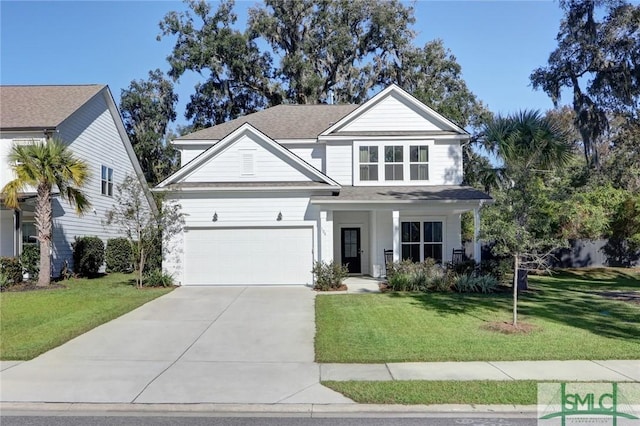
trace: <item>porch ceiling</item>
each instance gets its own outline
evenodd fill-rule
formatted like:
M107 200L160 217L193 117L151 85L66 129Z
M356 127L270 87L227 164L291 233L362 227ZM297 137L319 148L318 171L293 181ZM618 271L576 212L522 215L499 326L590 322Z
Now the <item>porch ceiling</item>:
M312 203L317 204L348 203L409 203L432 202L450 203L463 202L492 202L493 200L488 194L467 186L440 185L440 186L343 186L337 195L316 195L311 198Z

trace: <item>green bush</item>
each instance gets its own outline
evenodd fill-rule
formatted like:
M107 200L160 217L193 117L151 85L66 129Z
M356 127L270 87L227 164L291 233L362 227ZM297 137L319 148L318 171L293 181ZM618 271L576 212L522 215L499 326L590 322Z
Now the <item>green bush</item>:
M150 287L168 287L173 286L174 282L172 275L164 273L159 269L155 269L146 274L143 280L143 285Z
M20 260L22 264L23 270L29 274L30 279L34 279L37 278L39 272L40 252L40 248L39 244L24 244Z
M468 274L457 276L454 286L455 290L462 293L489 293L493 292L497 289L498 285L497 279L489 275L481 276L475 276Z
M104 261L105 253L104 244L100 238L93 236L85 236L80 238L76 237L74 243L72 244L73 248L74 272L82 276L89 277L96 276Z
M347 266L332 261L328 263L320 262L315 262L312 270L315 280L314 289L322 291L334 290L341 287L343 279L348 276L348 270Z
M454 271L450 270L443 271L442 274L435 276L430 289L437 292L448 292L452 290L458 277Z
M9 284L11 284L7 276L4 272L4 271L0 269L0 289L4 289L4 288L9 286Z
M120 272L127 273L133 271L133 254L131 244L127 238L114 238L108 240L105 251L106 271L109 272Z
M162 235L160 230L155 230L151 236L146 238L150 239L145 243L145 245L147 252L146 260L144 270L146 272L162 269Z
M10 257L0 257L0 269L9 285L11 285L22 282L23 278L23 271L22 266L18 258Z
M509 258L502 259L482 260L480 267L480 273L484 276L493 276L500 284L509 284L513 276L513 260Z
M387 279L389 287L395 291L426 291L434 288L437 282L441 280L445 273L441 265L436 264L433 259L428 259L423 262L415 263L409 260L404 260L400 262L394 262L387 267Z

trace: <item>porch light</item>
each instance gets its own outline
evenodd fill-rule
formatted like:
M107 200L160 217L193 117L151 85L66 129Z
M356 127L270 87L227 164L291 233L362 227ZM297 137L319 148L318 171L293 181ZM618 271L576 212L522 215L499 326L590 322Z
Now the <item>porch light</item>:
M212 221L215 222L219 219L218 218L217 212L214 212L214 214L212 218Z
M282 217L282 213L280 211L277 216L277 221L281 221L283 216Z

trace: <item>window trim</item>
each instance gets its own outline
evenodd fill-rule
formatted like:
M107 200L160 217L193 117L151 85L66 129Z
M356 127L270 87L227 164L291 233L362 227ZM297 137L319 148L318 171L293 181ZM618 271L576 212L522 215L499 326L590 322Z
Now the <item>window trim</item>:
M100 182L101 195L109 197L113 197L114 172L114 169L108 166L101 165L101 178Z
M358 146L357 153L357 162L358 166L357 171L358 180L362 182L380 182L380 145L374 144L363 144ZM373 165L376 169L376 179L362 179L362 173L361 166L366 166L370 169ZM368 162L360 162L360 156L362 148L368 148L367 153ZM371 148L376 148L377 154L377 161L372 163L371 158ZM370 177L370 171L369 174Z
M424 223L429 222L440 222L442 225L442 242L438 243L442 245L442 264L448 260L446 255L447 251L447 236L446 217L442 216L423 216L421 217L411 216L400 218L400 232L399 236L400 260L403 260L402 251L403 245L419 245L419 262L425 261L424 250L425 245L430 244L434 245L434 243L424 241ZM403 242L402 237L402 227L404 222L419 222L420 224L419 234L420 240L419 242Z
M421 180L411 180L410 177L411 164L410 159L410 148L413 146L426 146L430 157L433 153L433 148L437 143L436 139L413 138L395 138L394 137L381 139L357 139L352 141L352 184L355 186L377 186L381 185L390 186L398 186L429 185L434 183L433 179ZM387 180L385 166L389 164L400 164L399 162L389 163L385 162L385 148L392 146L403 146L402 172L403 176L403 180ZM360 147L378 147L378 163L360 163ZM378 180L364 180L360 179L360 165L377 165ZM431 170L431 161L412 164L426 164L429 178L434 170Z
M430 177L430 144L409 144L409 156L408 161L409 175L408 173L409 182L428 182ZM415 165L427 165L427 179L411 179L411 167ZM420 161L411 161L411 148L416 147L418 148L418 160L420 156L419 152L421 147L427 147L427 162Z
M387 144L382 145L382 149L384 153L384 182L403 182L405 174L405 150L405 145L401 144L395 144L393 145ZM393 171L394 178L392 179L387 178L387 164L393 167L394 173ZM395 161L387 161L387 148L392 148L392 156ZM395 167L400 166L401 179L395 179ZM400 148L401 153L399 162L396 157L396 148Z

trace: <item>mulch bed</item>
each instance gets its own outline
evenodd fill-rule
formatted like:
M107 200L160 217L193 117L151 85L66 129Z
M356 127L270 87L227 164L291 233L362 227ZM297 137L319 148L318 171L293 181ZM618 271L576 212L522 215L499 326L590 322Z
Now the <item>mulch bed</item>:
M327 290L324 290L314 289L315 291L322 292L327 291L325 292L341 291L345 291L348 289L347 285L343 284L340 287L336 288L331 288Z
M506 322L490 322L481 326L481 328L485 330L502 333L503 334L529 334L535 331L539 330L539 327L532 324L526 323L519 323L514 327L512 323Z
M28 282L24 282L16 284L10 286L6 286L0 287L0 292L21 292L49 290L53 290L57 289L66 288L64 285L53 282L48 285L50 286L37 286L36 283Z

